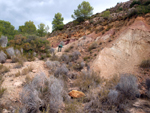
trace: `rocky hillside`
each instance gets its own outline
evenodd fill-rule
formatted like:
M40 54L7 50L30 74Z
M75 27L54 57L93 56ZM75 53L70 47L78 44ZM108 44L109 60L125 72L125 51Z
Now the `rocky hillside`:
M55 47L61 42L59 41L64 41L66 45L67 44L76 40L85 35L94 34L92 33L99 34L100 32L103 33L103 34L114 26L115 26L116 30L118 30L122 27L128 23L125 21L129 21L129 19L133 17L134 18L139 15L142 15L148 13L150 9L149 8L149 1L147 0L138 0L137 2L132 0L130 0L130 1L122 3L117 3L117 5L100 13L98 13L92 16L88 19L87 19L83 22L79 23L75 20L72 22L70 22L64 26L64 29L60 31L56 31L48 35L48 40L52 43L53 47ZM94 38L93 36L92 38Z
M97 71L101 70L101 75L107 78L111 76L112 75L119 73L130 73L135 74L134 71L135 67L140 64L143 60L149 58L150 56L150 43L149 45L150 39L150 27L146 22L144 18L140 17L139 17L135 19L134 23L127 27L124 27L124 29L122 29L121 28L120 33L117 38L112 44L110 47L107 47L105 48L100 52L96 58L93 63L93 69ZM103 36L99 38L99 39L104 37ZM108 38L110 38L109 36Z
M101 13L96 14L83 22L79 23L75 21L69 23L65 25L63 31L55 31L47 36L52 47L45 50L51 55L42 56L45 51L36 51L38 53L43 52L40 54L32 54L32 61L23 57L25 57L22 49L17 50L12 47L7 47L7 37L0 38L1 49L0 54L0 113L59 113L126 113L139 113L141 112L146 113L150 112L150 33L150 23L149 0L141 0L135 1L131 0L124 3L118 3L115 7L108 9ZM61 41L64 45L61 52L58 52L58 45ZM44 39L41 39L45 44L49 44ZM21 41L15 40L15 44ZM39 47L43 48L43 42ZM34 38L31 42L35 41ZM33 44L37 45L37 43Z

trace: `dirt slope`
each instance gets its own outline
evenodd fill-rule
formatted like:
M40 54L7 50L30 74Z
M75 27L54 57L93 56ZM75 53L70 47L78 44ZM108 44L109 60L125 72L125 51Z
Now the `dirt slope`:
M110 48L105 48L101 51L100 52L97 57L92 64L92 67L94 71L101 72L100 75L106 78L109 78L111 74L112 75L122 73L134 73L134 69L136 65L137 65L143 60L147 58L150 53L150 27L146 22L144 18L140 17L138 17L132 25L128 27L121 33L120 34L117 39Z
M3 65L10 68L10 72L6 73L4 76L4 80L2 84L2 87L7 89L4 94L2 98L0 99L0 103L4 105L9 105L9 106L13 103L18 104L20 104L19 101L20 103L19 99L19 95L22 89L22 87L25 83L25 80L28 75L31 79L32 78L37 74L41 72L44 72L48 77L48 70L44 65L44 61L37 60L35 61L29 62L25 62L23 67L22 67L18 69L13 67L17 64L15 63L6 63ZM31 66L32 66L33 70L30 72L24 75L22 75L22 70L30 66ZM19 70L21 74L17 77L15 75ZM10 103L11 101L12 103Z

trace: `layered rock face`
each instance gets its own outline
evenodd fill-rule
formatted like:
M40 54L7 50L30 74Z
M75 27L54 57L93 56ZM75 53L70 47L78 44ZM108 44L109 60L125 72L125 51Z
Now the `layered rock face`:
M104 48L99 54L95 60L92 65L93 70L97 72L100 72L100 76L102 76L106 78L110 78L111 76L111 75L123 73L134 73L134 71L135 67L141 63L141 61L148 58L150 54L150 27L145 21L142 17L138 17L132 25L128 27L121 33L120 34L117 39L110 48Z

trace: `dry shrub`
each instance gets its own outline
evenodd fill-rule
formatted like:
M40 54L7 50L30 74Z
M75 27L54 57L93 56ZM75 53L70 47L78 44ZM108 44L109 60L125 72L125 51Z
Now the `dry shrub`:
M64 54L63 54L60 59L60 60L65 62L66 63L70 62L68 61L70 60L68 55Z
M0 86L0 98L1 98L6 89L5 88L1 88Z
M69 78L72 79L77 79L78 73L76 72L69 72L68 75Z
M21 74L19 70L15 75L15 77L19 77Z
M146 83L147 93L148 98L150 98L150 79L146 79Z
M72 46L69 46L66 50L65 48L65 52L68 52L74 48L74 46L70 45Z
M137 80L138 79L134 76L129 74L122 74L119 82L117 86L116 85L116 89L122 93L122 94L126 96L126 98L133 99L135 98L138 93L139 95Z
M50 48L50 53L53 54L55 53L55 49L54 48Z
M100 84L102 79L94 72L89 70L90 71L83 71L80 76L78 76L76 81L75 82L75 86L79 87L81 91L86 92L91 88L95 88Z
M86 56L83 58L85 62L86 61L91 58L89 57L91 56Z
M56 61L46 61L45 63L46 67L50 69L49 71L50 73L55 71L58 66L60 66L60 62Z
M150 68L150 60L143 60L140 65L141 68Z
M97 87L94 91L94 88L87 93L90 94L87 98L86 100L86 104L85 105L84 110L89 112L91 113L95 113L108 112L105 110L109 109L109 106L107 104L107 96L109 92L110 91L106 88L105 87L103 88L99 86L100 87Z
M108 95L108 99L111 104L115 104L119 102L118 101L119 92L115 90L110 90L109 94Z
M30 72L34 69L32 65L28 66L29 73Z
M146 79L146 84L147 90L150 90L150 79Z
M80 55L81 55L79 51L74 51L72 54L72 61L74 61L78 59Z
M63 65L57 68L54 74L54 76L58 78L58 77L62 78L62 77L66 79L67 75L69 71L65 64L63 64Z
M23 69L21 73L23 74L21 75L26 75L27 74L33 70L33 66L31 65Z
M93 42L89 47L88 50L91 51L92 49L96 49L98 45L97 42Z
M42 111L43 113L46 109L47 112L57 113L60 108L61 106L62 108L64 91L63 83L62 81L58 79L51 75L49 79L44 73L39 73L41 74L37 74L29 84L25 85L20 95L22 106L20 109L21 110L28 113L36 113ZM50 108L49 110L47 109Z
M114 26L109 25L108 24L106 31L108 31Z
M21 73L23 74L21 75L25 75L29 73L29 72L28 68L24 68Z
M0 65L0 74L2 74L6 73L10 71L10 68L2 65Z
M54 53L50 58L51 61L58 61L59 59Z
M81 62L80 62L73 66L74 70L80 71L84 68L85 64L83 61Z
M106 80L106 86L108 89L112 89L111 88L116 86L118 83L120 79L120 77L116 74L112 76L113 77L108 80Z
M27 84L31 83L32 79L28 74L25 79L25 80Z
M122 27L125 23L125 21L120 21L114 25L116 26L114 27L118 28Z
M98 33L104 30L104 27L99 27L101 28L96 29L95 33L97 34Z
M74 100L72 100L74 101L70 103L66 103L65 106L65 113L83 113L83 108L81 108L82 104L82 102Z

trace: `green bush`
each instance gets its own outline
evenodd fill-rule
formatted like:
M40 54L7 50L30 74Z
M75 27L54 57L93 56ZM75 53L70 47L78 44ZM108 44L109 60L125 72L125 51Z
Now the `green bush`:
M119 7L118 10L121 11L124 9L121 7Z
M137 11L138 10L134 10L132 11L129 13L128 13L127 17L129 18L133 17L133 16L138 14Z
M104 11L102 15L102 17L107 18L109 17L110 13L110 11L108 10L106 11Z
M138 14L145 14L150 12L150 6L138 6L136 9Z
M150 4L150 0L149 0L143 3L145 4L142 5L149 5Z
M15 48L23 48L25 54L26 53L32 53L34 52L39 53L46 53L50 47L50 45L48 41L47 42L46 38L41 38L37 36L33 35L30 35L24 36L20 34L21 35L15 35L15 36L14 40L10 40L9 43L9 45L14 47Z
M131 8L136 4L140 5L142 3L139 1L134 1L130 4L130 8Z

